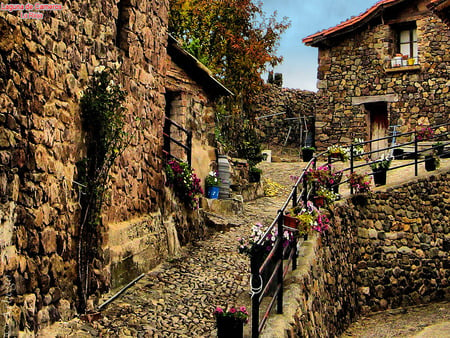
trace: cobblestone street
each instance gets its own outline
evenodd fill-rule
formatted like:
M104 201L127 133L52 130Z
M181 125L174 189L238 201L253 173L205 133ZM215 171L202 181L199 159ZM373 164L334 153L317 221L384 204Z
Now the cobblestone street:
M255 222L270 223L285 199L292 183L289 175L302 170L304 163L262 163L264 178L268 177L275 182L282 184L286 188L275 197L264 197L244 204L244 214L231 217L223 217L223 222L228 231L212 231L210 238L197 242L182 249L181 254L146 274L141 280L103 310L100 318L89 323L78 318L66 323L57 323L41 332L40 337L90 337L94 336L118 337L214 337L216 332L213 312L216 306L240 305L244 302L249 302L249 260L247 256L239 254L237 250L237 238L249 235L250 229ZM390 175L392 181L403 174ZM356 335L354 331L350 335Z
M201 241L184 248L180 256L162 264L147 274L134 286L103 310L100 319L91 323L76 319L66 323L58 323L40 333L41 337L58 336L89 337L93 336L174 337L206 337L215 336L215 322L212 314L216 306L234 305L237 298L249 298L249 258L237 252L237 238L249 235L251 226L256 222L270 223L284 200L288 189L284 193L274 197L264 197L245 204L244 214L224 219L224 224L231 230L223 232L214 232L208 240ZM300 164L281 163L265 169L264 174L277 182L288 186L292 184L288 176L294 166L300 168Z

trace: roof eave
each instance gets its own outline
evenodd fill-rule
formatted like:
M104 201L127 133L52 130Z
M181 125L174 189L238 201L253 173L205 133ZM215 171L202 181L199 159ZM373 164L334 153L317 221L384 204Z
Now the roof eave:
M335 38L339 36L344 35L359 29L366 24L377 17L382 15L384 11L388 8L392 7L408 0L398 0L396 1L385 2L376 4L357 17L347 20L340 24L336 26L311 35L303 39L302 41L305 45L314 47L318 47L322 45L327 45L326 41ZM343 25L353 20L354 22L353 24L346 26ZM339 26L344 26L340 29ZM359 19L358 21L358 17L362 17Z
M194 56L182 48L176 39L176 38L169 34L168 41L168 53L174 58L174 62L179 63L182 68L186 68L185 70L194 78L198 81L202 82L208 86L204 89L206 90L212 91L214 95L223 96L235 96L232 92L218 81L218 80L214 78L210 70L204 65Z

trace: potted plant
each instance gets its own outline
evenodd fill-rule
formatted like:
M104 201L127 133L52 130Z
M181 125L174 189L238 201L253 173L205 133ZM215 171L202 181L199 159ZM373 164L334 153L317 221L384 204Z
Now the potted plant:
M376 186L386 185L386 174L388 169L389 169L392 159L393 158L388 157L384 157L380 159L375 161L370 164L371 167L373 172L374 182Z
M220 338L236 337L237 338L243 337L243 325L248 322L249 315L247 309L243 307L230 307L227 311L220 307L217 307L214 312L214 315L216 319L217 329L217 337Z
M432 137L433 139L434 131L429 127L422 127L416 131L416 136L417 140L421 141L424 140L430 140ZM420 124L419 126L421 126Z
M440 160L438 156L434 154L433 155L429 155L425 156L425 167L426 171L433 171L440 167Z
M331 176L329 179L329 181L327 187L329 190L333 191L334 194L338 195L339 193L339 185L341 181L343 175L343 171L338 171L336 172L331 172ZM339 196L336 196L336 200L337 198Z
M207 194L207 198L213 199L217 199L219 195L219 187L221 182L216 171L210 171L208 175L205 179L205 183Z
M348 160L349 156L349 152L347 148L337 145L333 145L327 148L327 152L329 157L338 159L342 161L344 161Z
M356 138L354 139L353 154L353 158L356 160L361 159L365 152L364 151L364 145L360 143L364 143L364 139L360 138Z
M262 170L254 166L251 166L249 170L249 182L252 183L260 182L261 178Z
M319 205L315 204L317 208L318 207L324 206L325 202L327 204L332 204L337 198L336 194L334 194L331 190L327 189L324 187L320 187L317 191L315 197L322 198L324 202L323 204Z
M349 186L353 189L353 194L351 198L354 204L358 205L363 206L367 204L367 195L371 190L371 177L367 174L362 174L354 172L348 175L348 182Z
M166 185L172 187L177 195L186 205L192 209L197 209L199 206L199 196L203 194L203 190L200 184L201 180L196 175L193 171L195 171L185 162L179 162L175 160L169 160L165 168L166 176Z
M302 157L304 162L309 162L313 157L314 153L316 149L314 147L310 146L304 146L306 147L302 147Z
M332 175L331 168L331 166L327 165L323 165L325 166L320 166L316 169L310 168L307 173L306 176L308 181L311 182L315 182L320 186L326 186L328 185Z

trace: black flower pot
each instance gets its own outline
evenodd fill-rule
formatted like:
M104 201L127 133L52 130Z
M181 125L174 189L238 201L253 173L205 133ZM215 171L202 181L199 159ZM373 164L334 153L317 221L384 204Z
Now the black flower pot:
M374 184L377 186L381 186L386 184L386 177L387 171L385 170L378 170L373 172Z
M260 182L261 178L261 173L257 171L250 171L249 174L249 182L252 183Z
M314 150L312 149L302 149L302 157L304 162L308 162L312 159L314 154Z
M432 156L426 156L425 159L425 167L426 171L432 171L436 170L436 161L434 157Z
M226 316L220 317L220 316L216 318L217 330L217 338L243 338L243 329L244 321L240 320L230 317L224 317Z

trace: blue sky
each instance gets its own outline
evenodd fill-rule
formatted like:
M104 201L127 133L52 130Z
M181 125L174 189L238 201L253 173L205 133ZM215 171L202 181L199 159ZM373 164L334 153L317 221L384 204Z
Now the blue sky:
M263 4L263 9L268 15L277 10L277 18L288 17L291 22L291 27L282 35L278 50L278 54L284 57L283 63L275 68L273 72L283 73L283 86L285 87L316 91L317 75L317 56L318 52L317 48L305 46L301 41L305 37L324 29L332 27L345 20L361 13L375 4L378 0L262 0Z

